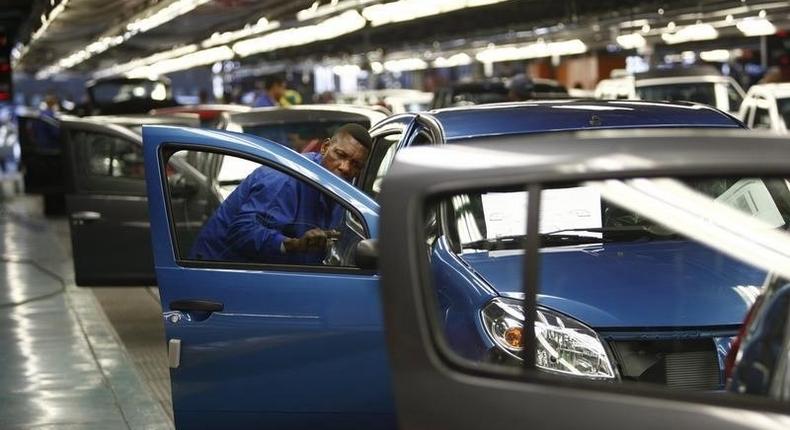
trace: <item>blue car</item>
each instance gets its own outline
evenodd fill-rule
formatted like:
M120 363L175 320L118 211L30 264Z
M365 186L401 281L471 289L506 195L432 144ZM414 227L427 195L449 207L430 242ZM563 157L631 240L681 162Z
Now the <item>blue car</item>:
M143 134L154 257L168 343L175 419L178 428L396 428L394 405L383 325L374 241L379 235L377 194L397 150L412 145L461 144L470 139L516 139L521 135L572 130L635 128L744 128L737 119L705 106L623 101L554 101L467 107L389 117L372 128L373 145L369 161L355 184L350 184L287 147L252 135L175 127L145 127ZM589 376L640 380L639 369L624 370L616 358L646 349L638 343L647 331L653 335L649 353L658 361L672 351L661 350L677 343L677 315L667 315L661 308L683 306L683 337L694 336L675 361L681 364L689 351L707 373L691 381L681 380L678 386L712 390L721 386L719 363L746 310L746 303L714 287L705 265L711 262L710 252L687 244L685 251L695 262L693 267L667 267L664 278L640 279L639 268L665 263L660 256L668 251L664 242L620 244L598 256L559 251L546 261L548 272L561 274L538 301L549 314L590 327L606 342L623 346L610 356L611 375L597 374ZM182 208L201 206L207 220L217 206L203 198L190 200L192 186L175 185L167 163L174 156L197 163L225 164L245 173L263 164L313 186L345 208L340 239L332 244L320 266L191 260L190 251L200 226L181 218ZM473 360L517 363L517 356L503 345L487 322L518 306L518 258L493 258L487 247L464 253L458 246L458 229L441 217L432 217L425 227L433 233L432 259L448 340L459 353ZM674 276L692 276L702 285L695 293L661 289ZM592 276L599 277L608 290L596 298L584 294L572 285ZM764 274L731 263L733 279L744 285L759 285ZM644 290L631 301L605 302L606 296L625 289L634 282L644 283ZM229 185L210 177L200 186L215 190L219 200ZM617 262L618 255L637 249L644 258ZM650 373L651 382L668 383L667 374ZM446 160L457 165L459 175L463 175L463 160ZM715 303L715 310L698 308L700 302ZM617 270L630 264L636 271ZM562 154L536 154L548 158Z

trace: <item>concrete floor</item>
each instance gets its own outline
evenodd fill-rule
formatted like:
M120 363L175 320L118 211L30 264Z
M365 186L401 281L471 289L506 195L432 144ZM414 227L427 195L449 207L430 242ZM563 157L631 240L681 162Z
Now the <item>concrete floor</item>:
M46 219L42 216L40 199L26 196L4 197L0 205L0 310L0 393L0 429L173 429L172 415L169 411L169 384L165 363L161 311L149 288L100 289L79 288L74 285L66 219ZM135 305L124 307L124 302Z

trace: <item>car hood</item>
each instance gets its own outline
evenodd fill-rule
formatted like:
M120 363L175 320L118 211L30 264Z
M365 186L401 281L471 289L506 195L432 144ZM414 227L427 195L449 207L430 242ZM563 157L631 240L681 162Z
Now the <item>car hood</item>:
M543 249L538 303L569 315L595 328L628 328L667 327L682 328L722 326L741 324L746 312L758 294L765 278L765 273L699 244L686 241L652 241ZM466 253L460 256L468 264L503 296L514 296L521 292L523 252L519 250Z

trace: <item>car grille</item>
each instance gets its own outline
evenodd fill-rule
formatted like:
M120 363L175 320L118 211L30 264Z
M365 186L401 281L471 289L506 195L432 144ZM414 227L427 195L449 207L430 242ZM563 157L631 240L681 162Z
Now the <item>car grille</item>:
M722 377L717 354L714 343L710 338L699 340L665 341L610 341L609 345L618 364L622 379L643 382L661 384L674 389L687 390L717 390L723 387Z

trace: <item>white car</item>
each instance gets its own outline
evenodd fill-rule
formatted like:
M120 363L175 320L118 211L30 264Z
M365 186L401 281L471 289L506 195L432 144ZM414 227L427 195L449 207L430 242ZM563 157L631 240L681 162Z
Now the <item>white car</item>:
M790 121L790 83L756 84L749 89L739 111L739 118L750 128L769 130L781 134L787 134Z
M676 102L683 101L700 103L709 105L729 113L737 114L744 96L744 91L732 77L720 75L716 69L705 67L699 68L684 68L660 69L634 75L602 80L596 88L596 97L604 99L637 99L653 101L663 101Z

